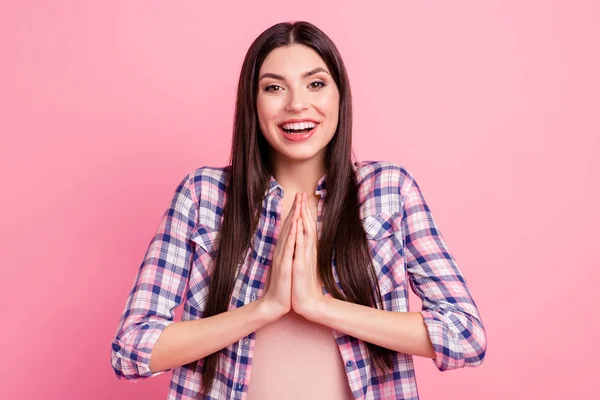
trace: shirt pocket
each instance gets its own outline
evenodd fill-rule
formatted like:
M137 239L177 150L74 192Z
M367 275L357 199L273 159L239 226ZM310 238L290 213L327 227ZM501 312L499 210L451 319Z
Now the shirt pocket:
M216 263L217 248L219 240L218 236L219 230L206 225L200 225L192 233L191 239L196 245L194 250L189 280L188 291L186 297L189 305L202 313L204 311L209 289L209 282Z
M365 231L371 253L371 257L375 271L378 277L378 282L382 296L400 288L404 288L406 275L406 271L404 263L404 246L401 226L402 216L402 212L385 212L367 216L362 219L363 227Z

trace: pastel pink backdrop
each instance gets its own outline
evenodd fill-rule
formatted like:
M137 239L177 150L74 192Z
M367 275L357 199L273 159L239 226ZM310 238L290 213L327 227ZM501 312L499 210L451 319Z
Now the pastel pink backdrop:
M276 1L230 2L88 1L21 1L0 4L0 111L2 195L1 266L0 399L165 399L170 374L134 384L118 381L110 368L110 342L146 247L180 177L201 165L225 165L228 161L235 91L242 59L252 40L267 27L284 20L309 20L327 32L339 47L349 70L354 98L356 153L359 159L382 159L401 163L417 177L441 229L479 305L488 334L488 354L482 367L439 373L430 360L417 358L418 387L423 399L536 399L591 398L596 390L597 372L599 247L597 243L600 196L598 188L600 127L600 3L594 1L552 2L367 2L287 2Z

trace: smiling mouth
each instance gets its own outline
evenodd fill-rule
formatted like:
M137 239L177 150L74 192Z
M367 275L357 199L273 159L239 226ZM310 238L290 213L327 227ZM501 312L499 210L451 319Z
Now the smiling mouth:
M292 129L288 129L280 128L286 133L294 135L295 134L299 135L302 134L307 133L315 129L316 127L315 125L315 127L297 130Z
M279 128L286 133L291 135L298 134L298 135L307 133L315 129L320 125L316 123L313 127L309 127L301 129L287 129L283 128L280 124Z

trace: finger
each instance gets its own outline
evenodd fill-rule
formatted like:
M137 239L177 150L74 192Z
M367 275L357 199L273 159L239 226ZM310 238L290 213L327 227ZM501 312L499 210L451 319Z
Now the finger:
M291 229L289 235L287 236L287 240L284 248L284 252L282 260L283 265L287 265L291 264L293 258L294 252L296 234L297 228L297 224L294 220L291 225Z
M315 220L312 215L312 213L310 213L308 214L309 218L311 227L315 238L316 238L317 230L316 230L317 228Z
M282 227L282 233L285 233L285 229L289 229L290 223L293 219L291 216L294 212L295 208L297 207L298 201L298 196L296 195L294 199L293 203L288 213L288 216L284 222L284 223Z
M307 194L305 194L306 207L308 219L309 219L309 222L314 223L314 220L311 212L310 211L309 213L308 204ZM311 226L312 228L312 225Z
M301 212L301 199L302 201L301 195L297 194L297 199L296 206L293 211L294 211L293 218L296 219L298 218Z
M298 219L297 221L296 238L295 254L295 258L302 266L305 262L304 255L305 254L304 249L304 233L302 219Z
M279 236L284 238L288 236L289 230L291 226L292 221L295 219L296 210L299 206L299 202L295 200L297 199L297 196L296 196L293 203L292 207L289 212L288 216L284 222Z
M289 211L287 219L289 220L291 215L293 214L294 210L295 210L297 205L299 204L299 200L300 200L297 194L296 194L294 198L294 200Z
M307 195L304 194L302 203L303 213L303 224L306 235L309 242L313 242L314 238L315 231L314 230L312 217L308 207Z
M284 225L279 233L277 241L282 243L282 245L276 247L274 258L278 263L282 262L283 258L283 254L285 254L285 250L290 234L292 224L295 219L292 215L297 208L298 210L300 204L298 200L297 202L298 197L297 195L294 200L294 208L290 212L284 223Z

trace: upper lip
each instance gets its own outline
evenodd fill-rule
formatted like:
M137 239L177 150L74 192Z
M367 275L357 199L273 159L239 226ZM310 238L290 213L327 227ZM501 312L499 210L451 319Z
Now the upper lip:
M319 122L313 119L308 118L305 118L301 119L290 119L283 122L278 125L281 126L288 123L293 123L308 122L312 122L316 124L319 124Z

